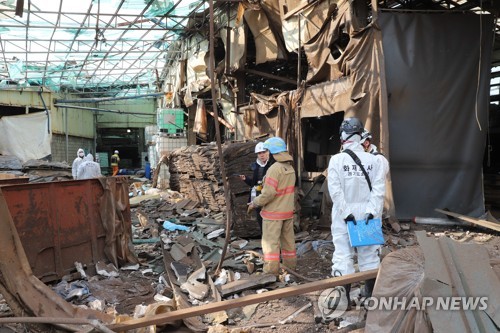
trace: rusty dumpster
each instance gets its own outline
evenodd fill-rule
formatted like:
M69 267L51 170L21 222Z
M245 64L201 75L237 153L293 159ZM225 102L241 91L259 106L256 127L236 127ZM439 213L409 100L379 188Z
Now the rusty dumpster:
M75 262L79 262L89 269L91 273L95 273L95 262L106 260L106 230L110 229L103 223L102 202L106 183L116 187L128 188L127 180L119 177L114 177L106 181L95 179L1 186L1 188L30 265L34 275L44 282L48 282L59 279L68 274L75 271ZM120 212L120 218L125 220L130 230L130 208L127 197L126 203Z
M29 177L18 177L4 178L0 177L0 186L20 184L24 184L29 182Z

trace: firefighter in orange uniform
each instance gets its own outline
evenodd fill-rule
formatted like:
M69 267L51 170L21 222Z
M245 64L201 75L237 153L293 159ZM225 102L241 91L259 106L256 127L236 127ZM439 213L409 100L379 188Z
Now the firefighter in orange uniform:
M118 174L119 170L119 163L120 161L119 154L118 150L115 150L113 156L112 154L111 158L112 176L116 176Z
M249 203L248 210L250 211L258 207L261 208L261 215L263 219L262 232L262 246L264 257L264 263L263 272L271 274L278 275L280 266L280 254L284 265L293 270L296 268L297 261L295 245L293 218L295 205L294 198L296 177L292 157L288 152L285 141L278 137L273 137L265 141L264 146L273 155L275 162L268 170L264 179L264 185L261 194Z

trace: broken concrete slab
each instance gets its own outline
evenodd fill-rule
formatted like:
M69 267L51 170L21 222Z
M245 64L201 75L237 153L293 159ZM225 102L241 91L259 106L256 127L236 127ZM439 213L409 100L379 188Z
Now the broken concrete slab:
M218 229L214 231L213 231L206 235L206 238L210 240L218 237L224 234L225 233L225 229L223 228L219 229Z
M221 247L220 244L216 243L205 238L205 237L201 232L197 231L191 233L192 236L199 244L207 246L212 248L215 247Z
M192 270L189 266L182 263L173 261L170 265L175 274L177 278L177 282L181 284L187 281L187 278L189 274Z
M260 304L258 303L256 304L254 304L248 305L242 308L242 311L244 315L247 320L251 318L255 312L257 308Z
M249 243L248 240L242 239L239 240L231 242L230 246L236 249L242 249Z
M206 270L205 266L201 265L203 266L201 267L192 273L190 275L187 281L190 282L198 280L198 281L200 280L205 281L206 277Z
M209 290L209 286L205 284L193 279L194 280L189 280L184 283L182 283L180 287L183 292L187 292L189 295L191 297L198 300L201 300L205 299L208 294Z
M107 264L101 261L98 261L95 266L97 274L107 277L117 277L119 276L119 272L117 268L112 264L111 263Z
M175 261L179 261L181 260L191 253L192 249L194 245L193 243L186 245L185 247L177 243L173 243L170 249L170 253L172 257Z
M211 313L204 315L205 319L213 325L216 324L221 324L227 321L228 320L228 316L226 312L227 311L220 311L212 313Z

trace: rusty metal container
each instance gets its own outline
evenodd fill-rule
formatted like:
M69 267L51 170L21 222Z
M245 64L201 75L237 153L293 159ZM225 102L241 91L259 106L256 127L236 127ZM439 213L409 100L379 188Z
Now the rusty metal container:
M14 177L16 178L12 178L0 179L0 187L8 185L23 184L25 184L29 182L29 177Z
M22 243L34 275L44 282L60 279L65 275L75 271L75 262L79 262L95 273L94 264L101 260L106 260L104 249L106 236L100 214L99 203L104 191L100 182L96 179L89 180L69 181L3 186L1 189L5 197L11 215ZM130 222L130 208L127 204L126 213ZM116 176L116 183L128 181Z

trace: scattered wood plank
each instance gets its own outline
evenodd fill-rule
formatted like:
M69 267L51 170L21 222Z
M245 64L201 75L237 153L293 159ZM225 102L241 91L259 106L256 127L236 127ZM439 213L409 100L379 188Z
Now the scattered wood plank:
M129 199L130 205L131 208L138 207L141 202L143 201L155 199L161 199L160 194L149 194L151 195L146 195L133 197Z
M446 215L454 217L466 222L472 223L472 224L480 226L497 231L500 231L500 224L499 224L492 222L463 215L440 209L435 209L435 211L442 213Z
M170 255L169 251L163 250L163 257L164 265L170 285L172 288L176 305L180 310L176 311L184 311L190 309L191 305L187 297L175 283L175 279L176 280L174 271L171 268L170 264L174 262L172 257ZM176 320L182 319L185 325L194 332L206 332L207 328L203 322L201 317L194 315L194 316L182 318L174 319ZM139 327L144 327L152 325L157 325L157 323L152 323ZM194 254L197 256L197 253ZM156 317L154 316L149 318Z
M178 310L145 318L136 319L132 319L122 323L107 326L114 331L118 332L154 325L160 325L177 320L227 309L242 307L248 305L307 293L315 291L352 283L377 277L378 269L367 271L313 282L301 285L292 286L263 293L251 295L229 300L193 307L188 309Z
M488 306L486 310L469 309L465 306L455 311L447 311L445 317L440 309L432 306L426 307L426 313L435 332L493 332L500 322L500 314L498 310L500 303L500 298L497 293L492 293L491 290L498 290L500 282L491 269L488 251L483 246L475 244L461 244L445 237L437 239L427 236L424 231L417 231L416 236L424 255L424 279L420 287L420 294L427 297L460 297L465 298L488 294Z
M275 275L267 274L260 275L252 275L246 279L242 279L231 282L225 284L220 287L220 291L222 296L227 296L231 294L238 293L248 289L260 286L263 286L270 283L276 282L277 279Z
M231 212L234 236L246 238L260 236L260 229L254 214L247 215L247 204L250 193L250 187L238 177L241 173L251 178L253 172L250 167L251 163L255 161L256 157L254 150L256 141L226 143L222 148L229 190L231 199L231 203L226 202L222 177L219 166L221 162L215 145L182 147L169 153L170 188L181 193L193 202L178 204L176 208L188 210L194 208L198 205L204 208L208 208L212 213Z

